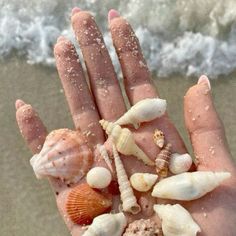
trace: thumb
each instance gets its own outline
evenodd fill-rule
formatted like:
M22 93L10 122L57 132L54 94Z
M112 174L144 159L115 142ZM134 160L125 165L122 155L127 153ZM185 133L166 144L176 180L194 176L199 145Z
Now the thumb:
M207 77L203 75L199 79L197 84L189 89L186 94L184 101L184 109L185 123L191 139L192 144L199 170L208 170L235 171L235 167L230 154L227 143L226 139L223 125L216 111L212 100L211 91L211 86L209 81Z

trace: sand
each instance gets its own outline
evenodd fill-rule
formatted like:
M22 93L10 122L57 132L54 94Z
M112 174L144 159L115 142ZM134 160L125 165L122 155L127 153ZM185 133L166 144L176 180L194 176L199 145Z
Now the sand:
M22 59L13 57L0 63L0 126L2 130L0 137L0 148L1 152L0 165L0 183L1 187L0 196L0 212L1 216L0 225L0 235L9 236L19 235L30 236L46 236L50 235L63 236L70 235L66 228L57 211L53 195L47 181L38 181L35 177L29 162L31 155L24 143L18 130L15 120L15 110L14 103L17 98L20 98L31 104L36 108L49 130L65 127L73 128L72 122L60 83L55 69L38 66L33 66L29 65ZM220 78L212 81L212 89L216 107L224 123L231 151L236 160L236 95L236 73L229 76ZM162 97L168 100L168 112L190 149L190 145L184 125L183 118L183 108L182 103L184 94L190 86L197 82L197 78L184 78L180 76L174 76L169 79L155 78L155 82Z

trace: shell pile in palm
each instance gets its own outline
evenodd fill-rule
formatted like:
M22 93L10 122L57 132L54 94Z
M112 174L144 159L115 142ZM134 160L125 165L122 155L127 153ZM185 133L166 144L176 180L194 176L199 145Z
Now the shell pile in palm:
M51 132L47 137L40 153L33 156L30 161L31 164L37 177L38 178L49 177L55 177L59 178L63 180L71 180L75 178L78 180L82 178L87 172L91 166L93 162L93 156L91 151L87 145L81 133L67 129L60 129Z
M67 198L66 207L67 213L69 217L74 223L82 225L86 224L90 224L95 217L109 210L112 204L112 200L109 198L91 188L88 184L84 183L72 188Z
M152 196L160 198L172 199L177 200L185 200L187 201L197 199L203 196L217 187L225 180L229 178L232 175L228 172L220 172L200 171L195 172L188 172L173 176L164 179L157 183L154 187L152 194Z
M166 177L168 174L168 170L169 162L171 155L171 147L172 145L168 143L160 152L157 157L155 161L156 166L156 170L159 176Z
M159 148L163 148L165 141L164 137L164 133L161 131L157 129L154 131L153 138L154 142Z
M156 204L158 205L154 205L154 210L158 215L162 221L162 229L164 236L196 236L198 232L202 232L200 228L197 224L192 218L189 212L179 204L173 205L167 204L169 205L162 205Z
M93 221L93 222L88 228L83 235L84 236L121 236L127 224L127 220L124 214L122 213L118 213L116 214L104 214L96 217Z
M162 116L165 113L167 104L165 100L158 98L148 98L142 100L138 102L129 109L123 116L118 119L115 123L121 125L131 124L137 129L142 122L147 122L155 119Z
M146 164L152 166L156 164L138 147L134 140L134 138L130 130L126 128L122 128L118 125L101 119L100 123L103 128L109 136L111 136L116 147L119 152L126 155L132 155L136 156L139 160L141 160Z

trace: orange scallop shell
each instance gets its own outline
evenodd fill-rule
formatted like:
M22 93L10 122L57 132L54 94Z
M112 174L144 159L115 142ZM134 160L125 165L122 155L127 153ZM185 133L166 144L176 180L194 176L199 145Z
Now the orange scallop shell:
M81 225L86 225L92 223L93 219L97 216L106 212L109 210L112 204L112 200L106 197L99 192L91 188L87 183L83 183L73 188L71 192L69 194L67 199L66 206L67 213L70 219L75 223Z

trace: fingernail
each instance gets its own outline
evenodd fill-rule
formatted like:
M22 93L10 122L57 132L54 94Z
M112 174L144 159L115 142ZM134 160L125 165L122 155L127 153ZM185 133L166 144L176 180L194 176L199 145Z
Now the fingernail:
M63 36L59 36L57 39L57 43L61 42L59 41L64 41L65 39L65 37Z
M199 84L203 83L207 83L207 84L209 88L210 89L211 89L211 85L209 80L207 76L205 75L203 75L199 78L198 83Z
M111 9L108 13L108 22L110 23L112 19L116 18L120 16L119 12L113 9Z
M15 106L16 110L17 110L24 105L25 105L25 102L20 99L17 99L15 103Z
M82 10L78 7L74 7L71 12L71 16L72 16L81 11Z

